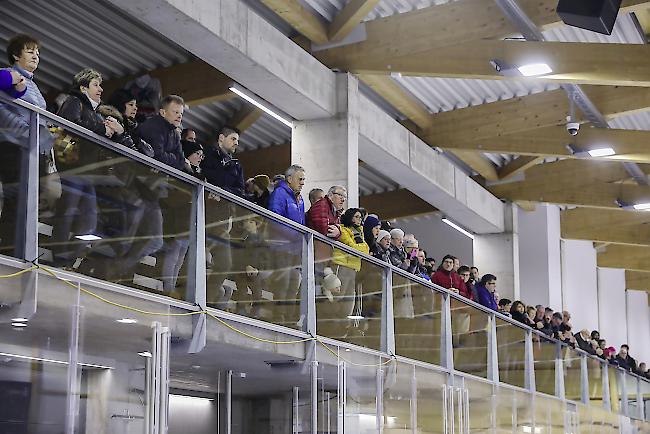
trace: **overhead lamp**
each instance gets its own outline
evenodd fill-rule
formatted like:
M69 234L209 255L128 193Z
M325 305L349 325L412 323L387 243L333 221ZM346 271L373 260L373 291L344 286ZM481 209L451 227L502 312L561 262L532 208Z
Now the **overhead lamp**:
M604 147L606 148L601 148L587 151L591 157L604 157L608 156L615 155L615 151L610 147Z
M447 218L442 218L442 222L443 222L465 235L473 240L474 240L474 235L468 231L461 227L456 224Z
M92 241L101 240L102 238L96 235L92 234L84 234L82 235L78 235L74 237L77 238L77 239L85 241Z
M116 322L123 324L134 324L138 322L136 319L128 318L124 318L116 320Z
M16 317L18 318L12 318L11 321L14 322L28 322L28 318L20 317Z
M169 394L170 398L173 399L183 401L202 402L206 403L207 402L214 401L214 399L212 398L194 396L175 394Z
M268 105L260 101L245 89L244 89L236 85L231 87L228 89L237 95L265 112L275 119L279 121L290 128L292 129L293 123L284 116L280 114L275 110L271 109Z
M27 324L23 322L12 322L11 325L16 328L22 328L27 327Z
M634 204L633 207L636 210L650 210L650 203L641 203L637 204Z
M362 320L365 318L361 315L348 315L347 318L351 320Z
M522 75L527 77L543 75L551 73L552 71L548 64L542 63L537 63L531 64L524 65L517 67L517 68Z
M69 362L60 360L51 359L21 355L8 353L0 352L0 356L6 357L14 359L18 359L56 364L67 365L69 364ZM96 368L103 369L113 369L112 367L108 366L94 364L88 363L78 363L78 365L86 367Z
M142 352L138 352L138 355L142 357L151 358L152 356L152 354L148 351L144 351Z

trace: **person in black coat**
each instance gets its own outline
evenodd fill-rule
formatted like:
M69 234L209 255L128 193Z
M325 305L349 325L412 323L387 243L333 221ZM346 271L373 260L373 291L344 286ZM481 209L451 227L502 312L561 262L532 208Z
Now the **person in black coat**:
M180 96L174 95L167 95L162 101L159 115L153 116L142 123L136 130L140 138L150 144L154 151L154 158L179 170L184 170L185 164L185 158L181 147L179 130L182 120L185 101Z
M244 197L245 193L245 187L243 171L239 161L233 157L239 144L239 130L226 126L220 130L216 144L208 147L205 152L205 157L201 166L208 182L227 191L240 197Z

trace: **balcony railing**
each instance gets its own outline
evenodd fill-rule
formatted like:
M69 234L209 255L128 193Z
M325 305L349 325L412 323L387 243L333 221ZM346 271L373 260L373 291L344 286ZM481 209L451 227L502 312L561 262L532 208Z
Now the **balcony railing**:
M15 173L3 177L2 238L0 252L23 260L66 269L95 278L183 300L202 307L235 313L258 325L263 322L380 351L386 355L403 357L564 399L595 405L638 419L647 417L642 404L650 392L650 382L577 349L571 348L520 323L386 263L366 255L227 192L22 101L3 101L19 105L31 113L30 131L1 129L2 140L15 143ZM51 173L38 145L55 137L55 160L59 171ZM13 167L5 161L4 170Z

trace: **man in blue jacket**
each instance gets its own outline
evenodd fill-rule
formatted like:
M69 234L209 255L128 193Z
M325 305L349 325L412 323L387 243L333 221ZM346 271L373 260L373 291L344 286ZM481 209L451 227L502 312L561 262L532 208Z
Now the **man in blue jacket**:
M298 165L292 165L285 171L285 180L281 181L271 194L269 200L269 210L302 225L305 225L305 218L304 203L300 194L305 182L305 169Z

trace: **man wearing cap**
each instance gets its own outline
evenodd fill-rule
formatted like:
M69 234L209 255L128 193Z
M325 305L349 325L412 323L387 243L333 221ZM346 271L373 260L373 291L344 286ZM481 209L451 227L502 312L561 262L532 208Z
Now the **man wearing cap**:
M200 143L194 141L182 140L181 143L182 148L186 161L186 171L201 180L205 180L205 177L201 169L200 165L204 158L203 147Z

